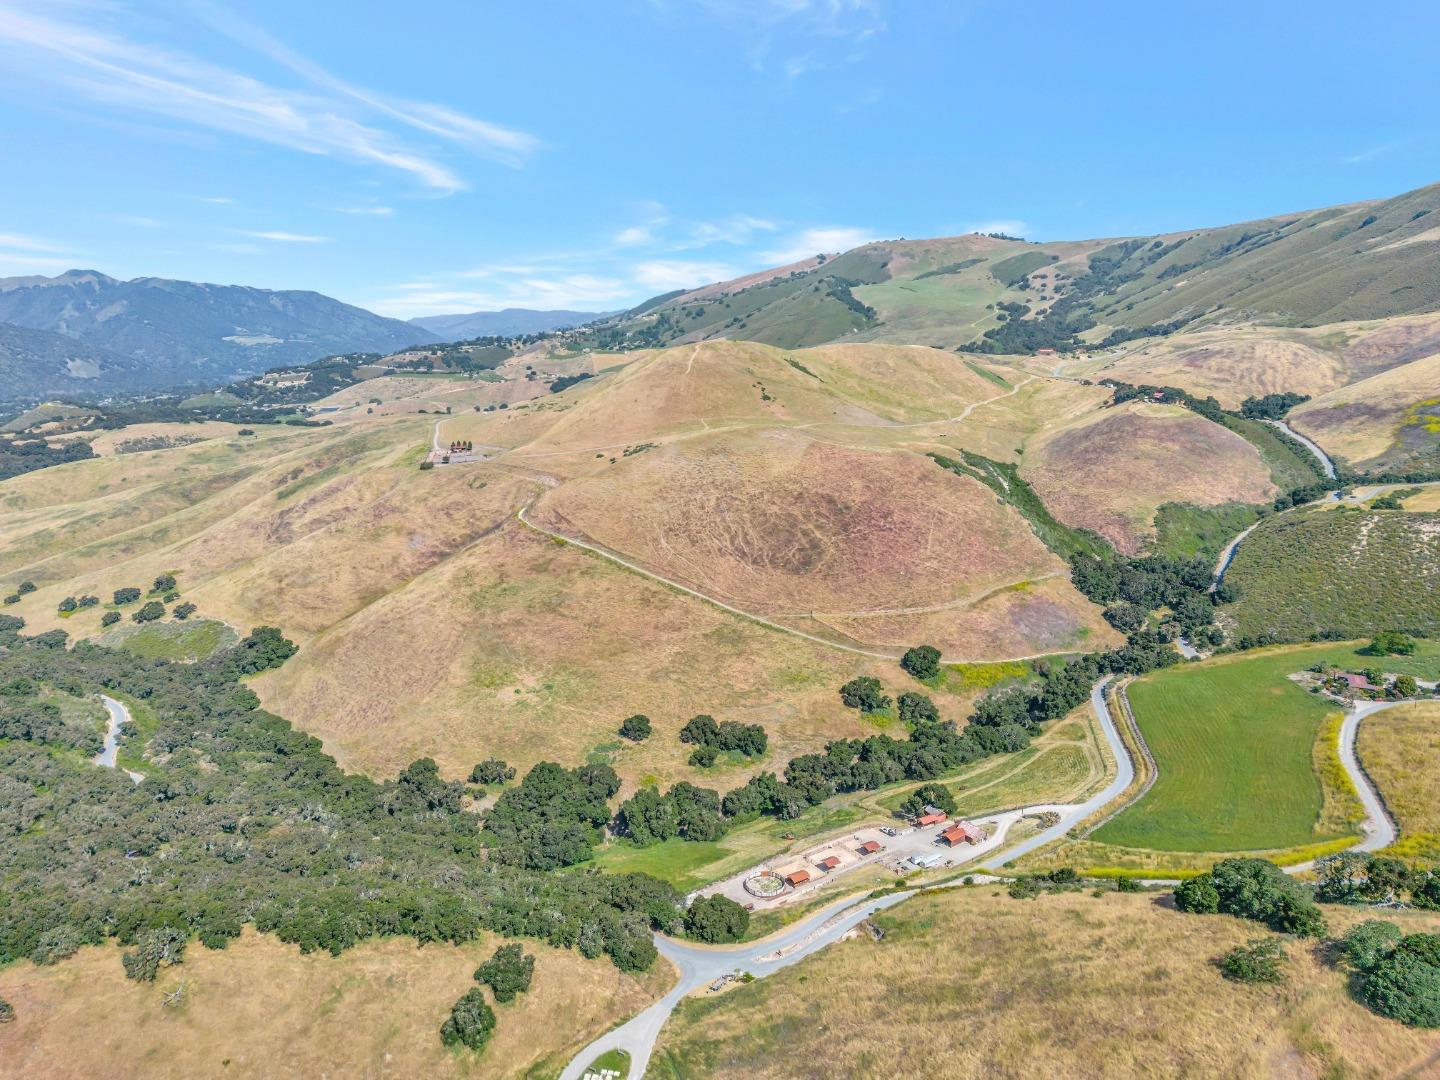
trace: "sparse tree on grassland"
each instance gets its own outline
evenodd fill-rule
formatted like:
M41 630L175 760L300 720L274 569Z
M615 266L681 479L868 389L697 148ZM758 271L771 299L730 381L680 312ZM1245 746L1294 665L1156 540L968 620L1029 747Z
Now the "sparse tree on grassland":
M495 1015L479 989L471 989L454 1003L449 1017L440 1028L440 1036L443 1044L448 1046L460 1044L476 1051L482 1050L492 1036L496 1026Z
M518 994L530 990L535 964L535 957L523 953L521 944L515 943L502 946L474 972L475 981L491 986L496 1002L505 1003L513 1001Z

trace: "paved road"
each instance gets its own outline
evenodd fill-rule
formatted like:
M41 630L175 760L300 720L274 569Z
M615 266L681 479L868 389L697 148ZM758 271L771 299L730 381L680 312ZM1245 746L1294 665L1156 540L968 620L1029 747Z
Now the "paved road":
M1339 733L1339 757L1367 814L1361 825L1363 839L1346 850L1361 852L1377 851L1394 843L1398 835L1398 829L1370 780L1360 766L1356 750L1356 742L1360 721L1369 716L1405 702L1364 701L1358 703L1347 712ZM1314 860L1285 868L1288 873L1301 873L1314 868Z
M703 948L656 935L656 943L662 955L676 967L681 977L669 993L625 1024L600 1037L575 1056L561 1074L561 1080L580 1080L586 1069L600 1054L617 1049L629 1053L631 1061L629 1076L634 1080L644 1077L655 1042L669 1015L684 996L720 977L740 971L763 977L789 966L834 941L875 912L894 906L914 894L912 890L857 902L847 899L830 905L791 928L765 940L728 948Z
M1333 461L1320 446L1310 439L1296 431L1284 421L1267 419L1265 422L1281 430L1303 445L1319 460L1324 474L1327 478L1335 479L1337 475Z
M1241 543L1261 522L1257 521L1232 538L1221 551L1214 569L1212 582L1208 589L1211 593L1215 592L1223 580L1224 575L1230 566Z
M617 1049L630 1054L632 1080L643 1078L656 1040L668 1016L687 994L725 975L744 970L761 979L834 942L871 914L899 903L915 894L913 889L877 898L839 900L777 935L764 940L731 947L699 947L656 934L656 947L678 970L680 978L670 992L634 1018L591 1043L573 1058L561 1075L561 1080L580 1080L586 1068L603 1053ZM1042 805L971 820L993 822L996 827L985 847L1000 848L1010 827L1024 815L1049 809L1061 814L1060 824L1042 832L980 864L980 869L993 869L1063 835L1067 829L1121 793L1132 782L1135 772L1102 696L1112 677L1108 676L1093 687L1092 699L1104 733L1119 766L1116 777L1098 794L1080 804Z
M92 758L93 763L105 767L113 768L117 767L118 738L120 726L130 721L130 714L127 707L117 700L106 695L100 695L102 703L107 711L109 717L102 751ZM125 770L133 782L139 784L143 778L143 774Z
M982 869L994 870L1065 835L1070 828L1117 797L1133 782L1135 775L1133 762L1119 734L1105 699L1105 690L1114 676L1106 676L1095 684L1091 693L1091 703L1100 722L1103 733L1117 764L1117 774L1106 787L1086 801L1062 809L1060 822L1013 847L1001 851L980 865Z

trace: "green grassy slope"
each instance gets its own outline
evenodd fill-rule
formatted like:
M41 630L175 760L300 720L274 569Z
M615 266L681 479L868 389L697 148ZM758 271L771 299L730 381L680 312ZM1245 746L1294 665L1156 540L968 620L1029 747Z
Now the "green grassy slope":
M800 348L859 333L862 339L954 346L977 341L1001 324L995 310L1001 303L1024 303L1031 309L1017 316L1027 323L1063 323L1066 333L1007 339L998 351L1030 351L1077 332L1099 341L1111 331L1202 326L1238 317L1288 325L1317 325L1345 320L1381 318L1440 309L1440 277L1435 272L1440 232L1440 184L1393 198L1181 233L1116 241L1029 243L976 236L869 244L782 278L732 290L709 287L650 302L595 330L596 345L656 345L721 336Z
M1361 637L1382 629L1405 629L1430 635L1440 634L1440 513L1343 509L1284 515L1264 523L1243 542L1225 580L1240 591L1240 600L1222 611L1242 637L1273 633L1294 641L1327 630Z

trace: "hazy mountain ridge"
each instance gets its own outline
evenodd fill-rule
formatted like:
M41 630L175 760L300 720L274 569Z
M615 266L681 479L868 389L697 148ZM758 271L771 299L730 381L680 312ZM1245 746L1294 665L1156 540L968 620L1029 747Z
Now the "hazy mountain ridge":
M0 278L0 323L62 336L75 342L73 350L94 352L88 367L35 365L38 355L53 357L64 351L55 343L22 345L14 334L0 348L0 370L15 371L13 396L83 391L104 393L220 383L278 365L301 364L335 353L362 351L388 352L438 339L429 331L308 291L267 289L149 278L122 281L94 271L71 271L54 278Z
M590 312L567 310L541 310L511 307L495 311L477 311L468 313L417 317L407 320L410 324L428 331L448 341L497 336L502 337L541 333L581 326L594 320L616 314L615 312Z

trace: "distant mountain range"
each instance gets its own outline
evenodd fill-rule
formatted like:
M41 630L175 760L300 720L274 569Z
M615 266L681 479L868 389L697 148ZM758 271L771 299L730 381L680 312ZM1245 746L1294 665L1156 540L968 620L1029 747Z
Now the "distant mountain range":
M575 327L617 313L613 312L590 312L563 310L538 310L519 308L507 308L499 311L478 311L466 314L443 315L419 317L409 320L410 324L434 333L447 341L494 336L513 336L547 332Z
M422 327L381 316L311 291L281 291L150 278L122 281L92 270L72 270L55 277L0 278L0 325L0 356L0 398L14 401L32 397L143 391L218 384L279 365L306 363L330 354L367 351L385 353L441 339Z

